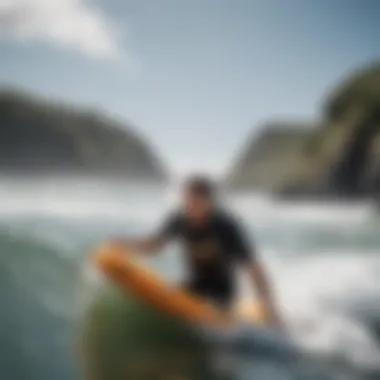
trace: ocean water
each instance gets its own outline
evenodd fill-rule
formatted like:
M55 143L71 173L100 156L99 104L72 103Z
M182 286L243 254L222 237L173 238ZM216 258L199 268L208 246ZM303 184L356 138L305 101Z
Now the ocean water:
M173 191L126 185L122 182L104 183L93 180L71 181L64 179L23 181L19 179L1 178L0 183L0 359L0 379L37 380L49 378L64 380L83 379L77 365L76 338L79 332L78 316L84 307L82 293L84 283L88 289L97 285L96 274L89 260L89 253L101 242L110 237L135 235L151 231L176 201ZM295 356L278 354L276 342L270 343L266 350L258 348L237 355L239 364L236 379L353 379L380 379L380 220L371 204L309 204L294 205L277 203L263 196L253 195L226 198L228 205L239 213L273 282L281 312L288 327L292 345L296 350ZM171 247L150 263L171 281L182 277L184 269L177 247ZM241 292L244 297L254 296L246 280L241 275ZM261 340L259 333L255 339Z

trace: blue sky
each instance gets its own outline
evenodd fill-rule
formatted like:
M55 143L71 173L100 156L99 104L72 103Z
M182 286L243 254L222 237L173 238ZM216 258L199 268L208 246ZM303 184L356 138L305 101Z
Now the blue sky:
M351 70L380 57L380 1L372 0L121 0L0 0L0 83L19 85L46 95L100 108L129 122L155 146L168 164L177 171L204 169L220 172L225 169L246 139L261 128L266 121L282 119L308 119L317 117L322 97Z

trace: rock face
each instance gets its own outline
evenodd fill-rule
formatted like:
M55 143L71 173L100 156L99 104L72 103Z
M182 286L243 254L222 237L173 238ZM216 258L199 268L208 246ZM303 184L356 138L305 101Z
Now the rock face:
M308 129L307 137L300 140L301 133L295 134L293 143L300 148L295 150L291 143L287 140L280 144L281 148L268 148L264 159L258 160L256 152L265 149L262 138L252 143L244 157L234 169L228 178L228 182L237 177L246 176L247 180L244 186L254 190L263 188L280 196L293 197L306 197L329 198L334 197L353 198L378 197L380 193L380 62L359 71L342 83L327 99L322 111L321 123L313 129ZM262 180L262 172L266 173L266 179ZM293 154L292 163L288 158ZM237 187L242 187L240 179ZM260 170L256 169L260 164ZM240 170L244 165L244 171Z
M92 111L81 110L41 100L31 95L12 90L4 89L0 94L0 173L27 173L66 174L113 175L128 179L136 179L151 180L155 182L165 180L166 174L161 164L155 155L145 142L132 133L129 127L120 124L111 119Z
M280 186L293 169L309 138L313 126L303 123L298 122L290 123L278 123L274 122L264 126L262 133L251 141L238 159L233 169L228 175L226 180L228 187L235 190L248 191L253 188L259 191L272 191Z

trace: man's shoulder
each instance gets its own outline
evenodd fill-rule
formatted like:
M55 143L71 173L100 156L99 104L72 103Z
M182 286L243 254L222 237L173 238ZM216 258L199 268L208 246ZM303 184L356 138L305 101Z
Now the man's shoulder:
M222 209L221 209L216 212L216 217L217 223L221 226L225 228L236 228L240 224L238 216L230 210Z
M185 221L185 217L183 212L179 209L175 209L170 212L168 217L166 218L173 224L178 225L182 225Z
M159 235L162 236L168 237L168 236L172 237L180 232L182 228L183 224L183 222L181 218L182 216L175 209L174 211L168 212L168 213L161 223L161 227L159 230Z
M178 209L172 209L168 212L167 213L167 219L174 220L180 219L182 215L181 211Z

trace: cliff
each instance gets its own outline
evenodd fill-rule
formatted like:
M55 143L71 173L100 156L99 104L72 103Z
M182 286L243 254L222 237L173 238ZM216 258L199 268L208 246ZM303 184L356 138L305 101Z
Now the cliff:
M5 89L0 92L0 173L29 173L66 174L113 175L128 179L140 179L152 181L163 181L166 177L165 170L151 148L140 138L136 136L128 125L124 125L95 111L75 108L44 100L32 95L9 89Z
M301 133L291 134L276 149L264 146L262 138L251 143L243 159L234 168L228 179L246 176L244 187L254 190L264 188L282 197L355 198L378 197L380 193L380 62L358 71L342 82L326 99L321 114L321 122L313 129L302 128L308 137L300 140ZM257 159L257 153L261 150L266 150L265 158ZM239 180L238 187L242 188L243 180ZM261 173L265 173L264 180ZM292 144L298 147L296 150Z
M243 191L253 189L266 192L275 190L285 179L295 165L297 160L309 138L313 128L313 125L298 122L288 123L273 122L265 125L259 135L254 137L250 140L228 175L225 181L228 187L235 190Z
M380 191L380 62L357 71L339 85L326 100L322 111L323 117L326 122L325 127L317 131L315 138L319 140L318 147L309 155L303 155L299 162L301 163L294 171L294 175L289 177L286 183L279 187L279 194L291 196L299 194L307 195L314 195L326 197L361 198L365 197L378 198Z

